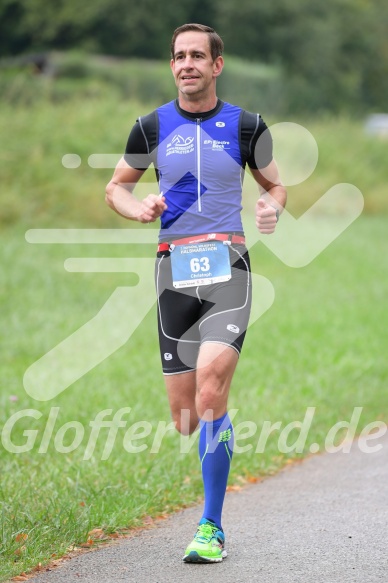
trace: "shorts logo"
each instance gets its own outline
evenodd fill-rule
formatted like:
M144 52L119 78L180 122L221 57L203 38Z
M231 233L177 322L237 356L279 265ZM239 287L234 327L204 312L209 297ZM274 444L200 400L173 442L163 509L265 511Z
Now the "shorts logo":
M171 353L164 353L164 359L167 361L172 360L173 357Z
M214 124L218 127L225 127L225 123L221 121L218 121Z
M232 324L228 324L227 326L227 330L232 331L230 332L236 333L236 334L240 332L240 330L238 326Z

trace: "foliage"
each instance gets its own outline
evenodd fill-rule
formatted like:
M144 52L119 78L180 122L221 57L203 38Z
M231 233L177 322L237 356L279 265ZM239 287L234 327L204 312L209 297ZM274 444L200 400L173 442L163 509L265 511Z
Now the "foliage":
M160 104L176 98L176 88L167 61L157 61L90 55L77 51L70 51L65 53L55 52L46 54L45 65L51 74L37 75L33 66L27 69L8 68L0 78L0 91L3 102L22 106L40 102L45 99L55 103L83 96L86 99L96 98L136 100L143 103ZM253 111L284 111L285 107L281 72L277 67L261 64L251 64L234 57L227 56L224 71L217 83L217 90L224 100L234 103Z
M388 23L388 6L381 0L369 2L362 0L333 0L315 3L308 0L278 0L275 5L271 0L264 0L259 3L250 0L237 4L232 0L224 0L219 27L224 31L224 39L230 51L246 58L278 63L282 65L288 87L289 110L301 112L323 110L337 111L361 108L364 104L368 107L386 108L386 102L388 71L388 49L384 38Z
M171 34L175 27L185 22L198 21L215 26L223 38L229 53L254 63L263 62L282 70L282 101L289 111L305 112L354 110L358 112L365 108L376 111L385 109L388 90L388 46L385 39L388 26L388 4L383 0L329 0L322 2L279 0L275 3L271 0L247 0L237 3L233 0L204 0L197 6L181 3L163 3L153 0L139 2L119 0L100 0L80 6L79 0L58 0L54 5L41 0L4 0L0 6L0 53L7 56L58 49L80 49L101 54L152 59L168 59Z

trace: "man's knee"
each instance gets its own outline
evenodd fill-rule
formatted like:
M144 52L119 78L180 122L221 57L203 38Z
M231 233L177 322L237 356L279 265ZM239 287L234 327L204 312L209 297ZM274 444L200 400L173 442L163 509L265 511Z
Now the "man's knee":
M201 411L212 410L217 409L224 397L224 391L220 390L217 386L209 384L198 388L197 397L197 409Z
M224 413L227 403L229 391L236 363L237 362L233 354L231 359L221 358L214 359L212 363L204 367L200 367L197 371L197 379L196 406L199 416L208 420L215 419Z

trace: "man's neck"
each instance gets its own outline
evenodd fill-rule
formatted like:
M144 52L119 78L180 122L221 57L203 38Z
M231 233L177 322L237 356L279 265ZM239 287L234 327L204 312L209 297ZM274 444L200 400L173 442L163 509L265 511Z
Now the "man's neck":
M181 109L187 112L192 113L204 113L210 111L216 107L218 100L217 96L215 95L209 98L201 100L195 99L187 99L187 96L182 96L180 93L178 96L178 102Z

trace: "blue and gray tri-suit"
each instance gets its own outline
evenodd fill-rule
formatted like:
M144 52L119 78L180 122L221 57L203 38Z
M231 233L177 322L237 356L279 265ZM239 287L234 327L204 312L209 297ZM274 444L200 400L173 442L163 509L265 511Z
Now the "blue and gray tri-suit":
M129 136L125 156L127 163L134 168L145 169L153 162L156 172L160 191L165 197L168 208L161 217L160 241L172 242L183 237L211 233L243 234L241 215L242 182L246 163L252 168L265 168L272 159L272 140L266 125L260 116L246 111L236 106L218 100L216 107L209 112L194 114L182 110L176 101L165 104L148 115L138 119ZM170 252L158 253L156 265L159 335L164 374L175 374L195 369L199 346L205 342L215 342L229 345L240 353L248 323L251 299L249 257L245 246L231 244L229 248L233 277L227 282L178 290L172 287Z

